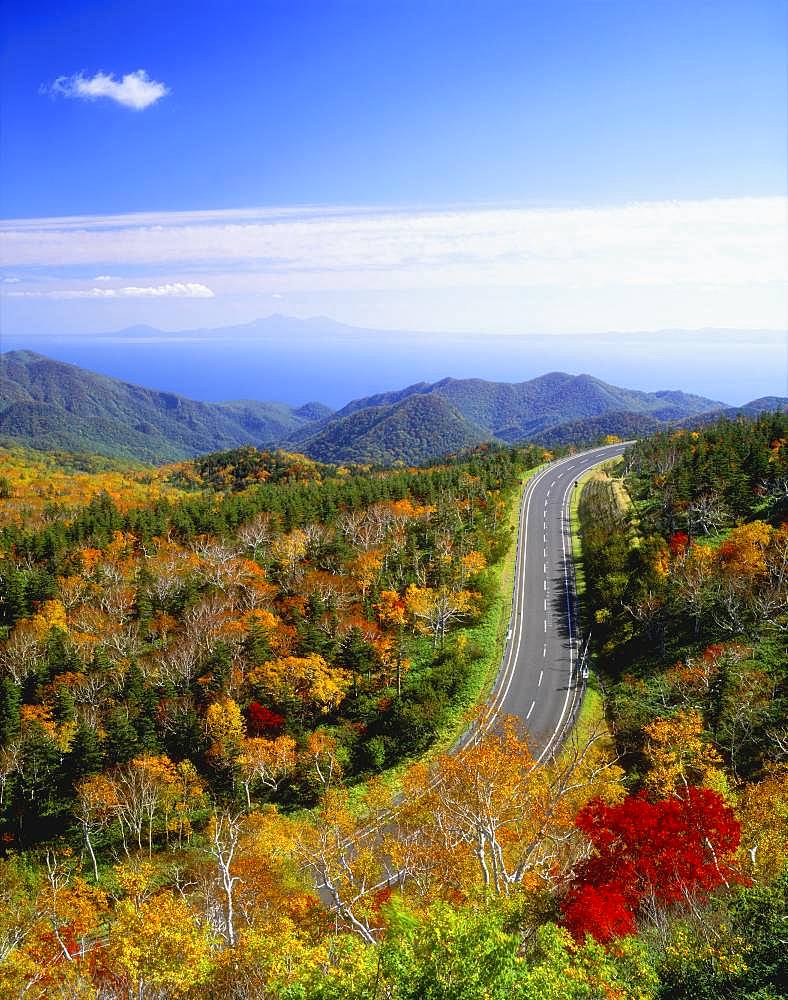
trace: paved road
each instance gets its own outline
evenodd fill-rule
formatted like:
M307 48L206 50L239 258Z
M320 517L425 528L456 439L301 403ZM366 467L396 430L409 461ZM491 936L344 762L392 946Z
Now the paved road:
M491 698L488 726L499 716L516 715L527 723L536 757L543 761L559 748L582 690L577 674L580 634L577 619L568 513L570 494L578 477L592 467L624 452L625 444L591 450L550 464L528 481L521 503L518 533L511 632ZM389 811L353 837L353 841L380 835L387 827ZM337 905L325 885L318 884L318 892L329 910ZM458 750L479 733L472 726L454 747Z
M514 597L510 635L492 697L492 705L496 715L515 715L526 723L537 759L547 759L561 744L563 735L572 719L582 686L578 665L582 635L577 613L569 520L569 503L577 478L589 469L622 453L627 445L619 444L581 453L552 463L529 480L521 504L515 573Z

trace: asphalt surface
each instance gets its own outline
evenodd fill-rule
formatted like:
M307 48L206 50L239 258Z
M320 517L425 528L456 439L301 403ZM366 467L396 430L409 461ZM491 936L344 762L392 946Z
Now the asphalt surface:
M501 666L490 700L490 711L482 728L490 728L499 717L516 715L526 723L531 737L531 748L538 760L546 760L560 748L582 694L582 679L577 668L581 635L577 615L569 519L569 500L576 481L585 471L622 453L629 443L591 450L552 463L528 480L520 506L511 627ZM353 837L354 841L380 836L388 826L391 809ZM455 751L480 736L479 727L472 726L456 744ZM335 902L325 885L317 884L319 894L328 910L335 909Z
M496 717L517 716L526 724L537 760L547 760L560 746L582 696L581 648L585 637L577 613L568 506L578 478L591 468L624 452L626 443L587 451L552 463L528 480L521 504L516 557L514 595L510 633L491 702Z

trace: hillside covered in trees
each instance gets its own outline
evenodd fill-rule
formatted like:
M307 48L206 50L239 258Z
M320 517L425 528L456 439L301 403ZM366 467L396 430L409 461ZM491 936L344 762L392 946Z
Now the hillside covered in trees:
M586 588L584 603L608 718L586 712L557 757L537 765L521 722L479 718L479 738L460 753L446 752L497 665L514 507L524 475L551 456L542 449L484 445L454 461L393 471L318 462L299 454L236 449L160 468L127 467L102 459L12 451L0 452L0 894L0 996L138 998L533 1000L778 999L784 978L786 791L785 674L787 417L767 413L754 422L721 422L700 431L658 434L628 450L621 465L591 479L580 503Z
M32 351L13 351L0 355L0 438L48 451L95 452L110 456L152 462L172 461L201 453L244 445L265 446L282 441L295 431L330 414L331 410L313 402L297 410L280 403L245 401L223 404L198 402L179 395L138 386L45 357Z
M296 754L311 744L330 746L347 777L376 772L428 747L456 704L474 695L465 688L483 651L474 640L457 646L451 634L457 626L482 623L497 595L486 570L506 552L510 538L505 516L525 458L533 464L542 453L480 452L467 462L399 473L372 474L318 465L302 456L248 450L215 454L191 463L130 476L128 484L107 472L41 481L12 454L3 461L4 522L0 528L5 557L0 565L3 684L0 717L4 739L17 741L15 763L4 799L4 826L14 841L29 847L67 824L81 778L127 764L140 753L189 762L216 797L242 793L248 807L257 793L296 805L314 803L316 790L307 759ZM270 774L258 755L284 754Z
M144 388L28 351L11 351L0 355L0 444L25 446L50 451L84 452L145 462L171 462L208 452L250 445L299 452L325 463L419 464L490 441L510 443L534 442L549 448L595 442L612 433L626 440L681 423L691 426L715 417L723 410L750 416L764 409L786 409L788 400L774 398L757 400L736 411L717 401L676 390L644 392L611 385L591 376L552 372L520 383L448 378L353 400L336 412L314 401L296 408L282 403L245 400L230 402L199 402L173 393Z

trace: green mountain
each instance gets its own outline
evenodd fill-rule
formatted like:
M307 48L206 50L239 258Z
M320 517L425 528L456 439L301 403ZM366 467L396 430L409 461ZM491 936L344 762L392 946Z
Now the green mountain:
M784 409L787 400L769 397L738 408L674 390L649 393L615 387L590 376L554 372L523 383L499 383L476 379L446 379L354 400L337 413L314 401L297 408L281 403L244 400L216 403L198 402L170 392L155 391L102 375L28 351L15 351L0 355L0 443L20 444L40 449L94 454L156 463L247 446L283 448L329 463L417 464L491 440L514 442L532 440L549 446L591 442L609 433L629 439L667 427L716 419L720 413L750 416L767 409Z
M788 399L783 397L769 396L751 401L736 409L743 414L754 415L765 412L784 411L788 408Z
M424 395L411 395L393 404L367 407L330 421L312 434L300 433L289 443L312 458L331 463L362 463L391 464L399 461L414 465L491 440L491 435L468 421L454 406L440 396Z
M761 414L768 412L788 412L788 398L784 397L769 396L760 398L749 402L739 407L728 407L723 410L699 415L685 423L693 428L700 428L713 423L722 416L732 420L736 418L755 419Z
M550 447L572 444L592 444L606 435L614 434L625 440L646 437L659 431L681 426L690 429L698 429L714 423L723 416L729 419L743 418L754 419L764 412L788 411L788 398L771 396L752 401L740 407L725 407L687 417L674 417L670 419L657 419L653 416L638 413L613 411L597 416L562 423L534 436L534 442Z
M586 374L576 376L554 372L522 383L501 383L475 379L445 379L433 384L419 383L398 392L381 394L353 401L337 412L337 418L373 406L388 405L415 395L437 396L451 403L466 419L491 435L509 441L530 439L564 423L611 413L627 413L648 416L657 421L669 421L725 408L726 404L673 390L650 393L616 387Z
M653 417L639 413L612 411L601 415L568 421L538 433L533 438L534 442L549 448L553 448L571 444L592 444L607 435L615 435L624 440L632 440L636 438L645 437L664 429L668 424Z
M253 401L202 403L171 393L148 389L50 359L30 351L15 351L0 355L0 436L41 449L79 451L151 461L169 461L246 444L265 446L279 443L291 433L331 414L320 404L309 404L296 410L284 404Z

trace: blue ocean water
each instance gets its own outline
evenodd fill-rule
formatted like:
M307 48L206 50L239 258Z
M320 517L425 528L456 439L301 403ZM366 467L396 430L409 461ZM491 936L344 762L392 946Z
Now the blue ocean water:
M550 371L585 372L613 384L641 390L682 389L735 405L766 395L788 395L785 335L778 332L665 331L658 334L612 334L536 336L421 334L330 328L300 328L291 321L279 335L267 325L263 336L236 328L192 334L166 334L148 329L104 336L4 336L2 350L25 348L144 386L174 391L196 399L215 401L246 398L281 401L296 405L315 399L336 408L355 398L424 381L435 381L448 376L519 382Z

